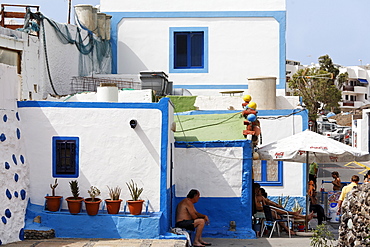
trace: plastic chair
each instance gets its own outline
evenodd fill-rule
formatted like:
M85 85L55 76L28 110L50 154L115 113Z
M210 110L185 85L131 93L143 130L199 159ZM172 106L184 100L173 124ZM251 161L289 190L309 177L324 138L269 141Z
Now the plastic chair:
M283 209L272 206L266 205L264 205L263 208L265 215L265 220L263 223L263 227L261 233L261 238L263 235L264 231L267 227L268 226L272 226L269 238L271 238L272 234L273 234L274 230L277 230L279 238L280 236L280 228L279 223L281 222L286 223L288 228L291 224L291 222L289 212ZM274 211L275 215L279 215L276 210L282 211L285 213L281 216L287 217L285 218L279 219L275 219L272 212ZM289 238L291 238L290 230L289 232L288 230Z

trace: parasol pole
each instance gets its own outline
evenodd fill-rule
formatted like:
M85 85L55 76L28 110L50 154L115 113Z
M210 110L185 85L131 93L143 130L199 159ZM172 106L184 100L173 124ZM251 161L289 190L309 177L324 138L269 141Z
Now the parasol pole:
M309 205L310 207L309 195L308 191L309 187L309 151L306 151L306 211L305 224L305 230L307 233L307 226L308 224L306 223L307 221L307 217L309 213Z

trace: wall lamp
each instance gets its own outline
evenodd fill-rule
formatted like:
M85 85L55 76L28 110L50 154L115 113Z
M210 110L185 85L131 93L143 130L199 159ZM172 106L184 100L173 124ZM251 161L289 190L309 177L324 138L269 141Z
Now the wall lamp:
M134 129L135 127L136 129L137 124L137 120L133 119L131 121L130 119L129 125L130 123L130 127Z

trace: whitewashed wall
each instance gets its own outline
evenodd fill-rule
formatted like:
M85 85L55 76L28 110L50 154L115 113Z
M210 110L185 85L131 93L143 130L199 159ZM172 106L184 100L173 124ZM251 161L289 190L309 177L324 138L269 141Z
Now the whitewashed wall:
M227 148L176 148L176 160L174 168L174 178L176 186L176 197L185 197L190 189L198 189L204 197L241 197L242 172L243 152L242 147L229 147Z
M354 124L354 121L356 120L352 120L352 132L353 130L352 137L352 142L354 142L354 136L355 132L357 134L357 138L356 143L357 148L363 151L369 152L369 118L370 110L365 108L362 112L362 119L357 119L356 122L358 123Z
M27 123L27 128L24 134L29 157L31 186L30 191L31 202L40 205L44 204L44 194L51 193L49 184L53 182L52 173L52 136L75 136L80 138L80 175L78 179L80 186L81 196L88 197L87 190L91 185L97 186L102 192L101 198L105 200L108 196L107 184L112 187L118 185L123 188L121 198L125 200L130 199L128 190L125 183L132 179L145 189L141 198L151 201L151 210L159 211L160 193L160 165L161 129L162 120L159 110L145 109L69 108L46 107L39 108L19 108ZM63 179L58 179L59 185L56 190L56 194L66 197L71 195L68 184L71 179ZM136 118L138 125L134 130L129 125L129 121ZM63 202L64 209L67 203Z
M286 112L276 110L274 115L270 115L271 119L259 119L261 125L262 145L258 145L260 146L265 145L270 143L298 133L302 132L304 124L304 120L300 115L296 115L275 119L271 117L282 115L286 115ZM302 196L303 191L304 177L304 167L302 163L288 162L284 162L283 173L283 186L272 186L264 187L270 196L281 196L281 194L293 196ZM263 117L267 117L269 116L264 114ZM257 116L262 117L261 113Z
M0 219L0 245L23 240L24 233L23 232L25 213L29 195L28 191L29 181L28 177L29 173L28 167L29 165L28 158L25 153L24 143L25 139L22 125L23 117L18 112L16 105L16 99L18 91L18 80L17 71L15 67L0 64L0 165Z
M138 73L144 70L152 70L169 71L169 27L208 27L209 37L209 73L169 73L170 80L174 81L174 85L187 85L206 84L218 85L235 84L246 85L248 77L257 77L262 75L279 77L279 24L274 18L223 18L124 18L118 26L118 45L117 49L118 59L118 73L129 74Z
M50 71L51 79L54 85L57 94L62 95L70 94L71 85L70 84L73 76L78 76L79 60L79 52L74 44L65 44L61 43L53 27L45 20L46 42L48 59ZM44 50L42 46L40 46L41 66L42 70L43 90L43 99L45 99L49 93L54 94L50 84L50 80L48 75ZM76 33L77 27L73 25L68 25L68 28L71 33L71 38L76 38ZM81 34L83 39L85 39L87 35L87 31L82 31Z

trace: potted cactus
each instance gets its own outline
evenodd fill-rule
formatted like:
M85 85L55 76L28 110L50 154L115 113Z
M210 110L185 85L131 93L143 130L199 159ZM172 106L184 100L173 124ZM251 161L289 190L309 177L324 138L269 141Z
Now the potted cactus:
M87 214L92 216L97 214L98 213L101 200L100 198L95 198L100 195L100 191L97 187L93 186L92 185L88 191L90 198L83 199L85 203Z
M121 204L122 200L119 198L121 193L121 188L118 186L114 187L116 188L111 188L108 186L106 187L108 187L110 199L107 199L105 200L107 207L108 214L118 214Z
M50 188L52 189L52 195L50 196L45 196L46 202L46 209L54 212L59 210L60 206L60 204L62 196L55 196L55 190L58 185L57 180L56 178L55 180L54 185L50 184Z
M67 201L69 212L72 214L76 214L80 213L82 205L83 198L81 197L79 197L79 187L77 179L69 182L70 187L72 195L74 196L70 197L69 197L65 199Z
M127 202L129 210L132 215L140 215L142 210L142 206L144 201L139 199L141 194L143 190L143 188L138 188L137 184L131 179L131 182L129 183L126 182L126 184L129 190L132 200L128 200Z

